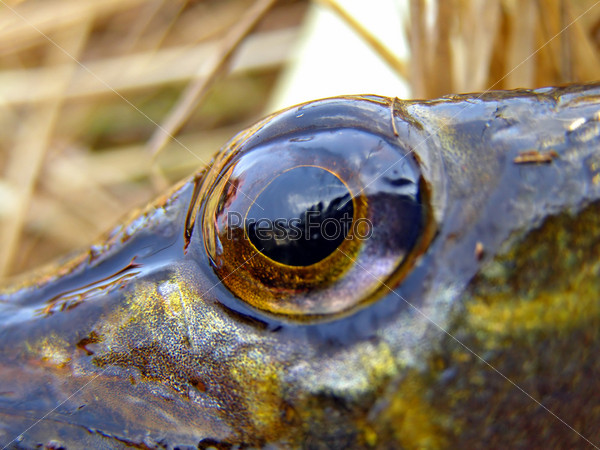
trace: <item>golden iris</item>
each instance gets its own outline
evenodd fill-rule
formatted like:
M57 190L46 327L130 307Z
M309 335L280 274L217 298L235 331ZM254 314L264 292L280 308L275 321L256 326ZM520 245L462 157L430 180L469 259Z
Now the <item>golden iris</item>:
M332 318L378 298L383 282L399 273L405 273L415 261L415 249L427 244L432 236L427 186L414 153L402 146L391 123L381 120L390 111L386 104L369 98L322 100L292 108L276 116L268 118L236 137L214 162L203 182L200 216L204 246L215 271L225 286L240 300L262 312L297 320Z

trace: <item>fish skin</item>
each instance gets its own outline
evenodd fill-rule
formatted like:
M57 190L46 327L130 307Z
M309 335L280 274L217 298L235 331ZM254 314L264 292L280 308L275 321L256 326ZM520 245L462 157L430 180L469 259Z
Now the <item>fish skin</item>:
M600 84L451 96L429 101L406 101L370 96L319 101L311 105L363 105L376 120L375 125L416 155L428 184L435 236L403 279L389 278L376 300L335 319L304 324L259 314L233 297L219 281L205 255L197 228L189 236L190 213L205 201L200 185L207 173L204 169L125 221L85 253L0 291L0 444L13 448L59 447L150 448L220 447L317 448L575 447L600 444L600 326L600 276ZM274 115L233 139L231 146L243 139L260 139L276 128L282 116ZM550 161L519 163L522 154L552 155ZM282 114L300 114L302 105Z

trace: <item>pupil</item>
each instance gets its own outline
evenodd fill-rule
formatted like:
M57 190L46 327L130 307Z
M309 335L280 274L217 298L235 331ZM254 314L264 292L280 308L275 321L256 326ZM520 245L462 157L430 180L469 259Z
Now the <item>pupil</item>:
M291 266L307 266L319 262L335 251L345 238L352 223L354 211L352 197L346 186L334 175L327 170L311 166L302 166L290 170L276 177L258 196L248 211L244 225L247 235L255 247L272 260Z

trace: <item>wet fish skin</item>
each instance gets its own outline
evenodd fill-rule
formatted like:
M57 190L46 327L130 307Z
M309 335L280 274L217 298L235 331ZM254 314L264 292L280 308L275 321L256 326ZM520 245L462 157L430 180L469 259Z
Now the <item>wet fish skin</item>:
M389 281L379 300L336 320L300 324L261 315L246 307L219 282L207 259L197 229L189 231L190 215L203 201L202 170L101 239L89 252L0 293L0 441L16 448L31 448L51 442L69 447L92 446L123 447L224 446L334 448L431 448L479 446L579 446L600 443L600 362L598 280L600 245L600 85L590 85L454 96L422 102L367 96L328 100L339 107L363 107L389 136L396 134L400 145L415 152L427 176L437 234L405 279ZM274 115L236 139L251 136L282 119ZM541 161L519 162L523 155L537 155Z

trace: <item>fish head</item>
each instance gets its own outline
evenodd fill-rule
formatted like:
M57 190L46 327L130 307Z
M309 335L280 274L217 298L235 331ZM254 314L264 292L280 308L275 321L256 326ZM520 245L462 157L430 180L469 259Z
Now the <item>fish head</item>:
M598 86L578 87L454 96L423 102L368 96L341 97L302 104L269 117L233 138L206 168L118 226L82 256L2 295L2 393L0 410L5 438L22 427L19 441L25 446L54 439L60 442L105 441L142 445L362 447L440 447L541 441L564 446L598 441L598 363L598 279L600 168Z

